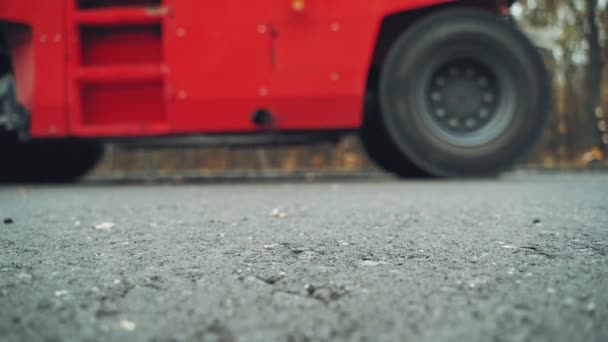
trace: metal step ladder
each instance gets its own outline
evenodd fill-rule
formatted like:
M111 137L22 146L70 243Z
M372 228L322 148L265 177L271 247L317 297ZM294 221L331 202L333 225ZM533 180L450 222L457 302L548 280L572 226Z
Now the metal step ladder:
M170 131L169 108L170 91L169 80L169 68L164 61L163 32L169 12L164 0L153 6L135 5L128 3L109 7L87 8L80 8L78 0L72 0L67 11L68 35L69 39L67 50L68 58L67 79L70 128L77 135L117 136L126 135L147 135L160 134Z

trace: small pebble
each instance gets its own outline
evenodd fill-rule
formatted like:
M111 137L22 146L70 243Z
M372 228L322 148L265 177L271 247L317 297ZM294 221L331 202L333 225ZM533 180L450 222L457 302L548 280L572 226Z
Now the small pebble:
M103 223L97 224L93 226L95 230L100 230L107 231L111 230L114 226L114 224L109 222L105 222Z
M20 280L26 282L28 282L32 280L32 275L29 274L24 272L22 272L16 275L16 277Z
M3 223L7 225L10 224L14 223L14 220L11 218L5 218L3 221Z
M276 218L282 218L286 217L286 214L282 212L277 208L276 208L271 211L271 217Z
M58 290L54 292L55 297L62 297L67 295L68 293L68 291L66 290Z
M120 321L119 324L121 328L127 331L134 331L136 327L136 323L128 320L124 320L124 319Z
M308 294L308 295L312 295L316 290L315 286L307 283L304 287Z

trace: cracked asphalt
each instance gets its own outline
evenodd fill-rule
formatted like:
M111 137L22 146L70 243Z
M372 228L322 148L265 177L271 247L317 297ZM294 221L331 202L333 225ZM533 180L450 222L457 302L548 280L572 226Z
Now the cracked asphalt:
M430 182L381 180L308 183L267 183L159 185L84 184L61 186L0 186L0 341L528 341L608 341L608 174L514 174L498 180L436 181Z

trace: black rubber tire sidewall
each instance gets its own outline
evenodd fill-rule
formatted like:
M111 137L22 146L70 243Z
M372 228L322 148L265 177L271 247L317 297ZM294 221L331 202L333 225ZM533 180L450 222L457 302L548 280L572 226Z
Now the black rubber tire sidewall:
M423 170L406 158L403 155L389 137L384 124L381 121L380 113L375 113L372 115L366 115L363 125L360 131L360 138L364 149L369 158L384 170L402 178L428 179L431 175Z
M421 168L437 176L469 176L493 174L509 166L528 151L540 135L545 122L549 105L549 83L541 57L525 36L510 24L490 14L474 9L447 9L423 19L399 37L390 50L380 78L380 101L383 119L390 137L400 151ZM420 79L426 72L425 65L433 54L450 54L460 42L481 47L494 54L496 61L508 69L514 78L517 86L515 97L517 102L512 119L501 135L492 141L478 146L466 147L453 145L442 140L429 129L419 114L420 108L417 88L426 80Z

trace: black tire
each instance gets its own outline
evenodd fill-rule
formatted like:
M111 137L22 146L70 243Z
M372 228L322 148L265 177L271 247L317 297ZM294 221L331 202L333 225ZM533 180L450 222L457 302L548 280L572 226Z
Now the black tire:
M61 182L72 181L84 175L96 165L103 153L103 147L99 142L69 139L20 142L19 135L19 130L27 126L17 125L16 130L6 131L0 125L0 182ZM13 114L21 109L16 98L13 77L9 74L0 77L0 116L4 114Z
M94 167L103 154L103 146L97 142L72 140L39 141L20 143L12 137L7 136L0 140L0 155L3 160L0 169L0 181L7 182L68 182L73 181L84 175Z
M495 174L510 166L529 150L542 133L550 105L550 89L548 77L540 55L525 36L510 24L498 17L475 9L453 8L439 11L419 21L402 34L392 46L381 72L379 86L381 117L390 140L400 153L394 158L401 158L404 165L410 162L434 176L482 176Z
M414 164L408 159L402 157L402 154L394 143L390 139L387 131L381 117L377 103L371 103L367 106L362 127L359 134L362 144L369 158L380 167L386 171L403 178L428 178L429 174Z

